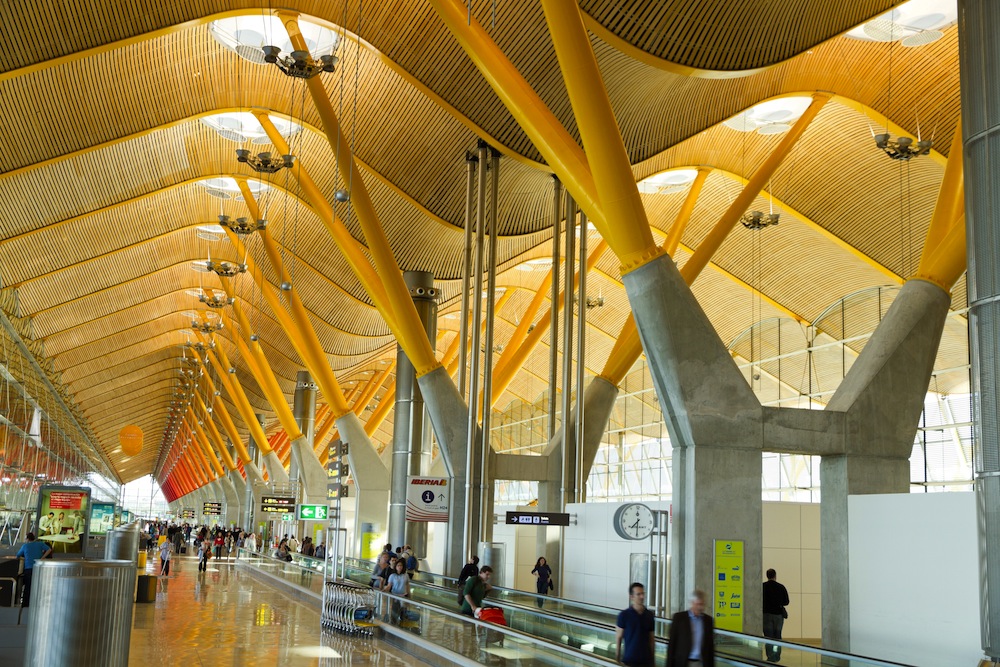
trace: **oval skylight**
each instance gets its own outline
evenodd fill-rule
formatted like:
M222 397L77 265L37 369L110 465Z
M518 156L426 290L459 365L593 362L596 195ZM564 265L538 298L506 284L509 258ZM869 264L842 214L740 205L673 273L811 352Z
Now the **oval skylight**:
M214 191L226 193L240 193L239 185L235 179L230 177L216 177L197 181L197 184L210 191ZM256 180L247 180L248 187L252 194L257 195L267 191L271 188L267 184Z
M282 20L275 16L257 13L215 20L209 24L208 29L213 38L226 49L235 53L243 59L256 64L264 64L262 46L273 45L279 47L282 55L287 55L294 50ZM299 26L309 51L313 58L334 54L339 46L341 35L329 28L299 18Z
M642 180L638 184L639 191L648 194L672 194L686 190L698 174L696 169L676 169L659 173Z
M899 40L903 47L916 47L931 43L943 37L942 30L956 23L958 14L956 0L911 0L865 23L846 33L847 37L865 41L892 42Z
M201 123L213 129L222 137L235 142L241 143L249 141L255 144L267 144L271 142L256 116L248 112L225 112L200 118ZM271 121L280 134L287 139L302 131L302 125L277 116L270 116Z
M732 129L742 132L757 132L764 135L779 134L788 131L797 119L802 115L812 102L812 98L807 96L794 96L777 98L760 103L724 121L724 125Z

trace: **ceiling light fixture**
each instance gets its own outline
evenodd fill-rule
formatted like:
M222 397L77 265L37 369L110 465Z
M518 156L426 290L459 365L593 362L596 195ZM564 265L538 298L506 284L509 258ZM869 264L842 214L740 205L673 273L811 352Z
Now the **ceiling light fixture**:
M305 79L310 79L322 73L334 73L339 58L331 54L322 55L315 59L308 51L296 50L287 55L282 55L280 47L273 45L267 45L262 47L264 62L274 64L286 75L294 78Z
M291 168L294 164L294 156L291 154L276 156L269 152L262 152L257 154L253 154L247 149L237 149L236 152L238 162L246 164L256 172L261 173L273 174L284 168Z
M697 169L674 169L647 177L638 183L638 188L641 193L666 195L686 191L697 175Z
M895 139L888 133L874 134L875 145L887 154L891 159L907 161L915 157L929 154L933 145L932 140L917 139L916 144L911 137L901 136Z
M771 226L777 225L781 214L773 213L766 214L760 211L751 211L744 214L741 219L741 223L745 228L756 231Z
M756 132L762 135L771 135L780 134L790 130L795 121L802 115L812 102L812 98L808 96L792 96L772 99L756 105L724 121L722 125L741 132Z
M232 278L241 273L245 273L247 269L247 265L223 261L216 261L210 259L192 262L192 267L195 271L208 273L213 272L222 277Z
M267 225L267 219L260 219L253 221L244 217L233 219L227 215L218 215L220 226L234 232L239 236L246 236L258 231L265 229Z

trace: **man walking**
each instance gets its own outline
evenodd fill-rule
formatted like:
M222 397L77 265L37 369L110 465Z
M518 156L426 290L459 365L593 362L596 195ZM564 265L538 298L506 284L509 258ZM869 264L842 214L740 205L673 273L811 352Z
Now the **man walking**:
M619 663L632 667L653 667L655 651L655 621L653 613L645 607L645 593L643 584L635 582L629 586L629 607L618 614L616 625L616 659Z
M52 554L52 549L47 543L38 541L34 533L29 532L27 536L27 542L17 551L16 558L24 558L23 575L22 598L22 607L27 608L30 603L31 585L34 565L36 560L46 558Z
M763 633L766 638L782 639L783 620L788 616L785 607L790 602L786 587L776 581L776 572L773 568L766 571L767 580L763 584ZM765 651L768 662L779 662L781 653L781 645L765 644Z
M666 667L714 667L714 627L712 617L704 613L705 605L705 592L697 589L691 593L689 609L673 615L670 629Z

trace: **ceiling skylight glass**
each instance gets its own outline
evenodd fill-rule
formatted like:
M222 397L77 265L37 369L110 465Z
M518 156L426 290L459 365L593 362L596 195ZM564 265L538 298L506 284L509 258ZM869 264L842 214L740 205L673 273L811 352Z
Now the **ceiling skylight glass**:
M221 45L244 59L257 64L265 64L262 47L270 45L279 47L282 55L287 55L294 50L281 19L275 16L263 15L259 13L221 19L211 22L208 27L210 34ZM325 55L332 55L336 50L340 41L340 35L329 28L300 19L299 26L311 56L317 59Z
M742 132L757 132L764 135L780 134L789 130L797 119L802 115L812 102L812 98L807 96L777 98L763 102L722 122L726 127Z
M916 47L931 43L943 37L943 30L957 22L957 3L953 0L911 0L896 8L877 17L848 32L847 36L858 40L881 42L893 42L898 40L902 47Z
M697 169L677 169L659 173L642 180L638 184L639 192L650 194L672 194L686 190L697 176Z
M226 112L202 117L201 122L214 130L222 137L238 143L250 141L256 144L269 144L270 142L265 131L258 120L251 112ZM274 116L269 116L279 133L286 139L302 131L302 126L286 119Z

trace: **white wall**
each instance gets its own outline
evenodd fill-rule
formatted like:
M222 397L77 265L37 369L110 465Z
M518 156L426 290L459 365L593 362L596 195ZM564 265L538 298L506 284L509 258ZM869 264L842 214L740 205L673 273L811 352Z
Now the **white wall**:
M630 553L648 554L649 540L631 541L620 538L614 530L612 523L615 511L624 503L588 503L569 505L566 511L577 516L577 524L566 527L564 541L564 572L560 572L554 565L554 575L563 585L563 597L588 603L623 609L628 606L628 587L631 582L629 570ZM669 510L670 502L645 502L653 510Z
M973 493L934 493L926 494L865 495L849 497L849 539L851 650L855 653L926 667L976 664L980 657L978 551L975 497Z
M777 571L777 580L788 589L790 603L787 608L789 616L783 627L783 638L819 640L822 632L821 611L820 523L820 508L818 504L774 502L764 502L763 507L762 562L763 570L760 574L760 581L764 582L766 569L773 568Z

